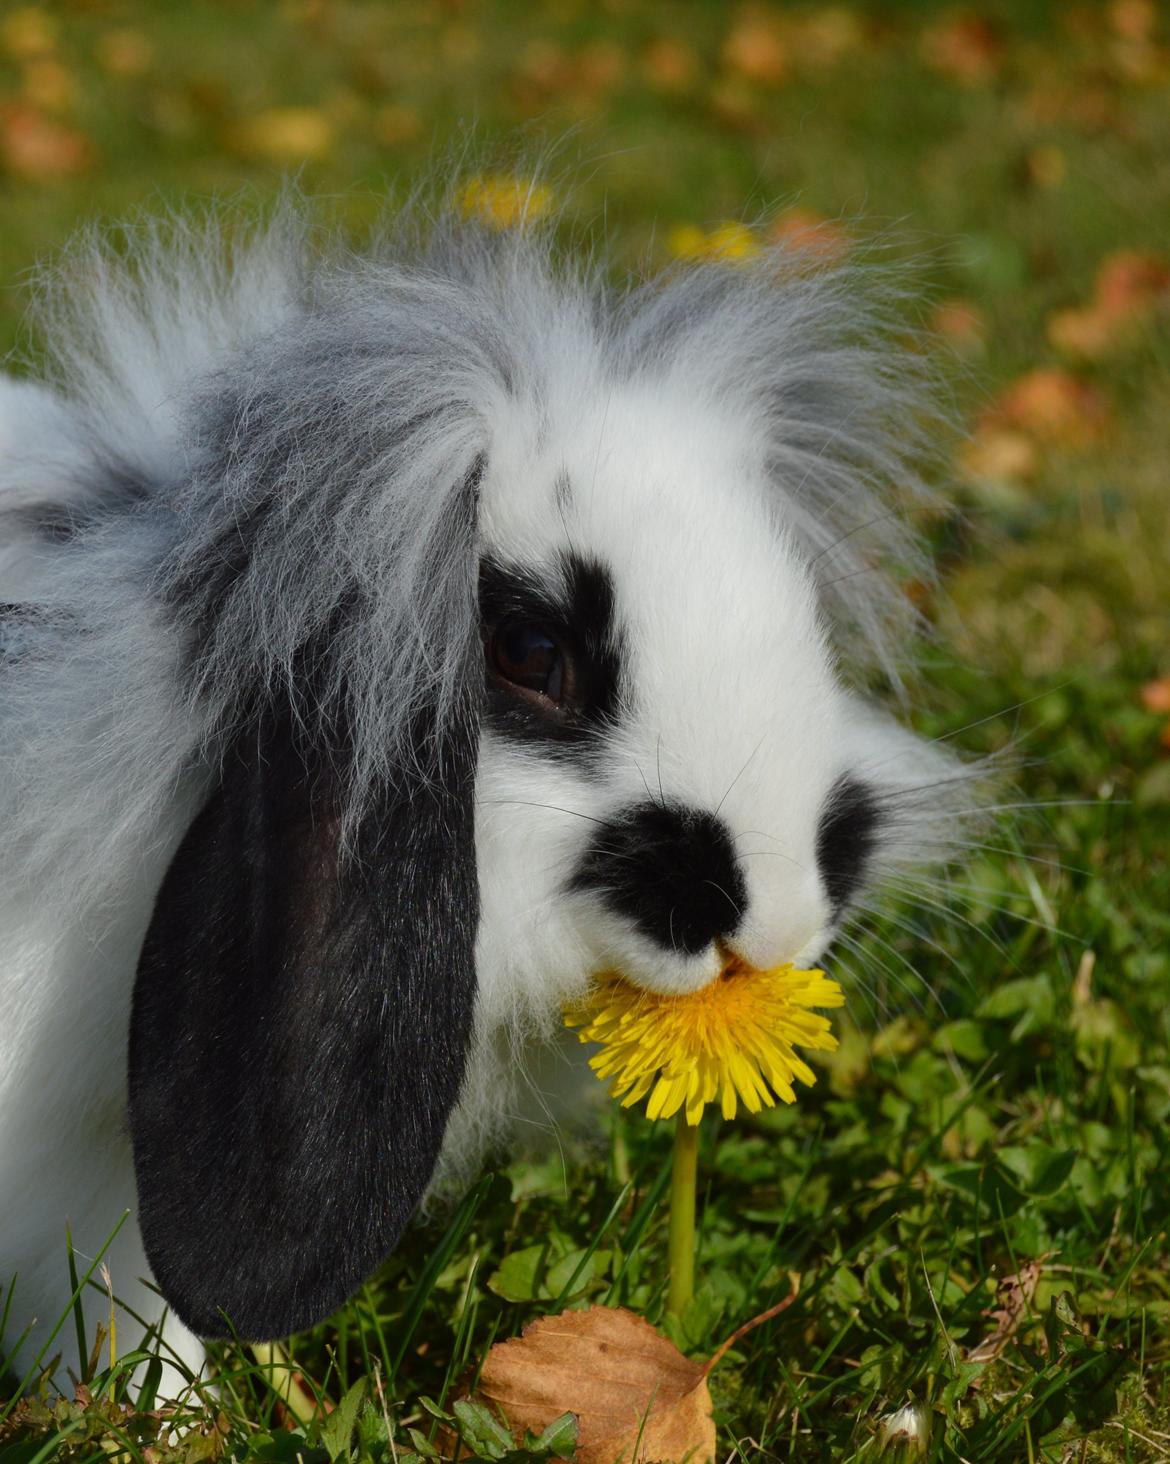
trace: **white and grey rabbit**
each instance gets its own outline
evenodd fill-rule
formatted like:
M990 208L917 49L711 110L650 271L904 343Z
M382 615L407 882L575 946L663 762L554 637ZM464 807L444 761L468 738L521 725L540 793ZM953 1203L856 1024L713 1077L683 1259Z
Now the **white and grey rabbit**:
M0 384L0 1273L13 1278L8 1343L29 1328L11 1364L34 1359L69 1304L66 1225L80 1257L92 1257L129 1210L107 1258L117 1293L147 1322L170 1306L169 1344L197 1364L197 1336L281 1337L341 1305L391 1250L443 1164L463 1163L507 1128L529 1052L556 1037L562 1005L605 968L661 993L700 989L733 951L756 967L820 961L864 890L898 866L941 858L967 795L964 771L849 687L867 665L897 674L914 615L892 572L918 562L903 508L920 492L921 358L893 342L857 273L768 252L734 265L715 260L614 289L601 266L560 258L549 229L496 230L442 209L424 226L396 225L363 256L313 243L304 207L286 203L267 224L229 236L218 219L137 228L119 249L83 241L47 289L41 381Z

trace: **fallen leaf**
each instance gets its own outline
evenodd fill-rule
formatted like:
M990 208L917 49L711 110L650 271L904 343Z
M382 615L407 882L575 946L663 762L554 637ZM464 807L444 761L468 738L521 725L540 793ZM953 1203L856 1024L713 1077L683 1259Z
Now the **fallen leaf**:
M56 47L59 23L38 6L26 6L14 10L0 21L0 48L14 58L25 59L49 53Z
M391 146L412 141L421 135L423 128L422 119L414 109L402 104L389 104L378 109L373 120L373 134L381 144Z
M728 69L753 82L774 86L783 80L788 69L788 51L777 18L762 9L750 8L740 12L725 40L721 57Z
M539 1319L526 1327L520 1338L494 1345L483 1365L475 1398L499 1408L519 1440L526 1429L537 1433L567 1411L577 1416L580 1428L576 1464L690 1459L693 1464L714 1460L716 1440L705 1364L688 1360L671 1342L631 1311L600 1306Z
M110 74L125 77L134 77L143 75L149 71L154 57L153 45L147 36L140 31L128 28L120 28L111 31L100 37L95 46L95 56L100 66Z
M1140 696L1142 704L1146 710L1154 713L1170 715L1170 676L1147 682L1141 689Z
M1106 404L1100 393L1091 385L1069 372L1055 368L1039 368L1020 377L1001 394L989 414L990 425L1005 425L1023 430L1038 441L1082 447L1100 436L1107 418Z
M575 67L575 79L578 86L590 94L611 90L621 82L625 74L627 58L621 47L613 41L597 40L585 46L576 58Z
M1119 250L1105 257L1098 269L1095 285L1095 301L1102 308L1114 313L1140 313L1165 298L1170 290L1170 264L1162 257L1153 253L1139 250Z
M648 45L641 58L642 69L649 83L662 91L678 94L685 93L694 85L699 69L698 58L694 50L683 42L672 37L660 37Z
M996 1306L983 1313L995 1324L989 1333L967 1353L967 1360L973 1362L989 1362L1000 1356L1031 1311L1032 1302L1045 1262L1050 1258L1048 1253L1028 1262L1017 1272L1003 1278L996 1288ZM980 1379L975 1379L972 1385L978 1387Z
M1170 266L1164 258L1151 252L1136 250L1119 250L1105 257L1098 269L1092 298L1086 307L1056 312L1049 320L1047 329L1050 340L1060 349L1089 358L1100 357L1129 343L1142 323L1170 301Z
M1094 307L1056 311L1047 321L1046 330L1049 341L1059 350L1070 355L1093 359L1103 356L1118 342L1119 333L1117 323L1110 315Z
M794 207L784 212L769 229L769 237L774 241L829 262L842 258L849 249L849 237L842 226L808 208Z
M789 1272L789 1295L737 1328L704 1363L689 1361L667 1338L630 1311L599 1306L542 1318L528 1325L520 1337L492 1347L480 1373L474 1403L487 1404L504 1415L518 1442L528 1430L537 1434L570 1413L578 1422L577 1464L643 1464L659 1460L706 1464L714 1460L716 1441L707 1378L741 1338L789 1308L799 1295L800 1275Z
M1156 27L1157 13L1154 0L1113 0L1108 9L1110 25L1117 35L1131 41L1146 41L1152 39Z
M848 52L857 48L865 40L860 18L844 6L831 6L791 19L790 24L791 47L794 57L799 63L825 67L835 64Z
M1038 465L1039 455L1035 443L1024 433L1003 428L985 427L976 431L962 449L959 464L962 475L968 482L983 483L1015 482L1030 477Z
M1153 0L1117 0L1109 7L1109 17L1114 36L1111 54L1118 69L1134 79L1143 81L1161 79L1166 67L1166 52L1156 42L1157 10Z
M34 108L17 103L0 109L0 164L11 173L32 181L44 181L81 174L93 163L93 150L87 135L48 118Z
M983 83L994 77L1002 61L1004 46L1000 34L990 20L978 15L955 15L934 23L923 32L920 43L923 59L930 69L968 85Z
M328 153L334 141L333 127L323 113L313 108L299 107L276 107L260 113L240 124L232 134L233 143L245 154L282 164L290 164L306 159L319 159Z
M598 96L615 88L624 77L627 57L619 45L609 40L597 40L571 54L553 41L538 38L528 43L510 80L510 86L521 105L531 111L555 101L558 106L570 106L583 111L595 106Z
M982 350L985 343L986 329L986 318L976 305L967 299L952 298L940 302L935 309L932 320L933 329L948 340L950 344L965 354L973 354Z
M32 105L45 111L60 113L69 111L76 100L78 89L76 77L57 58L46 56L32 59L25 64L22 89L23 95Z

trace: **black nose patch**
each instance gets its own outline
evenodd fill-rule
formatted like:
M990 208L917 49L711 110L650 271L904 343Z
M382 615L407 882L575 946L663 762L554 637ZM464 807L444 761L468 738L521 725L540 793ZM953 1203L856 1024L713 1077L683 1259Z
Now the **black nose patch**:
M729 935L739 926L746 900L746 890L727 828L716 815L675 804L647 802L632 806L604 824L591 843L569 887L597 894L611 911L630 920L641 933L667 949L696 955L716 939Z

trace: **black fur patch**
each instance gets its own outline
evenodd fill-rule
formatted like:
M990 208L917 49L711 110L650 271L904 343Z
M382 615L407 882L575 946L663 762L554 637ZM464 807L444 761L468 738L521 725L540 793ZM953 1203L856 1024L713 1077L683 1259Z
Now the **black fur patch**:
M633 806L609 823L594 837L569 887L598 894L611 910L631 921L642 934L669 950L698 954L714 940L732 934L740 923L747 897L745 885L726 826L713 814L679 805L648 802Z
M821 817L817 841L818 866L835 915L839 915L865 879L869 859L877 842L882 820L882 812L873 790L859 779L844 774L833 786Z
M486 720L494 729L513 739L545 745L551 752L586 748L619 716L622 694L622 641L616 621L613 583L605 567L571 553L562 559L560 583L551 586L525 570L504 566L489 558L483 561L480 571L480 614L485 638L500 621L513 617L539 622L553 629L572 655L580 683L579 709L562 717L544 715L488 679Z
M345 1301L391 1250L429 1181L462 1078L472 1019L478 896L473 844L474 731L469 715L441 737L422 727L419 738L438 748L438 777L386 796L366 817L349 857L339 851L335 757L307 762L284 712L246 730L227 752L222 779L179 847L158 898L137 971L130 1039L130 1114L143 1238L152 1270L168 1303L191 1329L204 1336L281 1337L316 1322Z

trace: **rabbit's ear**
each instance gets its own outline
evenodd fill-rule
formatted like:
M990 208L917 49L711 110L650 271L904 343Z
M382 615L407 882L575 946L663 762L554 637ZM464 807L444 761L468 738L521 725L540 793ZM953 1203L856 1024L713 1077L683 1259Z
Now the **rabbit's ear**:
M420 757L434 772L376 800L343 850L340 835L340 785L336 755L307 756L288 713L268 715L229 749L218 786L188 831L162 884L140 961L133 1003L130 1049L130 1119L145 1251L163 1295L183 1322L202 1336L279 1337L316 1322L346 1300L389 1253L428 1184L461 1082L472 1024L478 889L474 864L472 800L477 740L470 712L445 727L418 727Z

